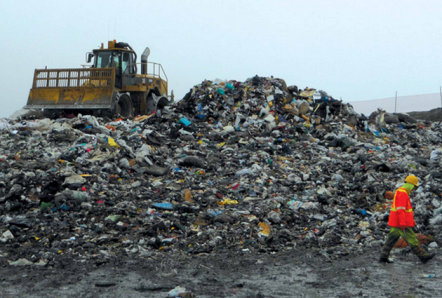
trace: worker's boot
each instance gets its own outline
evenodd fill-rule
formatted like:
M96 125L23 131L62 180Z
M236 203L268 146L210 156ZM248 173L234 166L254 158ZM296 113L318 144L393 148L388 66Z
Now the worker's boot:
M416 246L412 246L411 249L416 256L421 260L421 262L425 264L426 263L430 260L435 257L435 253L431 253L431 254L428 253L422 248L418 245Z
M425 256L421 258L420 258L422 263L424 263L424 264L431 260L431 259L435 257L436 254L434 253L427 253L426 256Z
M381 255L379 261L379 262L386 263L394 263L394 260L390 258L389 257L391 251L395 243L390 243L392 242L387 240L383 247L382 246Z

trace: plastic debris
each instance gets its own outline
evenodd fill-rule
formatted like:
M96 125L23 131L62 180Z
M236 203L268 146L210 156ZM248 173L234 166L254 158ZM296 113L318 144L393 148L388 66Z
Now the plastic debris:
M301 89L278 78L254 76L243 81L206 80L192 87L182 100L164 109L160 118L152 115L128 119L111 119L79 115L56 119L0 119L0 212L1 242L12 263L19 258L50 260L65 254L84 260L104 259L126 255L149 256L153 254L179 250L187 254L214 253L231 249L242 253L271 252L304 247L313 252L334 251L326 256L331 259L382 245L386 233L392 192L401 185L408 174L417 175L420 185L412 197L415 219L430 248L438 249L436 241L442 236L442 181L440 147L442 127L438 122L421 121L404 114L393 114L380 110L368 116L357 113L350 105L335 99L324 91L311 88Z

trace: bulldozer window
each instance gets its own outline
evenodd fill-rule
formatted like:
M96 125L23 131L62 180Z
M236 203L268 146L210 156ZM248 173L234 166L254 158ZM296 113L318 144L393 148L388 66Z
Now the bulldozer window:
M104 68L111 67L111 53L109 52L100 52L96 57L96 67L99 68Z
M124 52L126 53L123 53L122 64L123 73L130 74L136 73L135 72L135 68L133 64L133 54L128 52Z
M127 53L123 53L122 62L122 67L123 73L129 73L129 69L128 67L130 64L129 54Z
M120 65L120 61L119 63L120 57L121 56L117 53L114 53L113 56L113 66L118 68Z

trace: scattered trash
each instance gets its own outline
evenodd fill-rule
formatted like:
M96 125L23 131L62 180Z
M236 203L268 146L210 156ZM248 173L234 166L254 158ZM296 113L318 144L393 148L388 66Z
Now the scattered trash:
M170 291L168 293L168 297L172 298L181 297L178 295L185 293L186 291L187 290L183 287L178 286L176 287Z
M270 225L262 222L261 222L258 224L261 229L263 229L258 233L261 235L267 237L270 235Z
M12 233L8 230L2 234L4 238L9 239L13 239L14 237Z
M152 204L152 207L162 210L173 210L174 208L173 204L169 203L156 203Z
M26 266L33 265L33 262L27 260L23 258L22 258L15 261L9 262L9 265L14 266Z
M243 81L204 81L192 88L181 101L163 109L161 117L149 115L131 119L112 119L78 115L56 119L0 119L0 241L10 254L11 266L37 265L37 252L45 260L52 260L55 255L69 254L73 257L88 260L97 256L104 259L121 254L147 256L169 250L181 250L187 254L209 253L229 249L245 252L273 252L295 247L330 249L336 253L326 255L330 258L337 258L365 247L375 247L384 241L392 195L408 174L416 175L422 183L412 197L415 219L423 236L432 248L438 247L434 239L442 235L442 196L441 149L435 146L441 143L442 126L438 122L418 121L404 114L390 114L380 110L368 116L356 113L351 105L335 99L324 91L287 85L283 79L255 76ZM173 295L186 293L185 289L175 287Z

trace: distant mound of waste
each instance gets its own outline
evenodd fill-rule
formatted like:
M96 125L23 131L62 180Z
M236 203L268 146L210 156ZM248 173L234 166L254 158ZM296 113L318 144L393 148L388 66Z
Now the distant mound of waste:
M395 190L409 173L417 175L421 185L412 199L415 206L415 219L429 244L442 232L441 177L441 123L421 122L405 114L389 114L380 110L367 117L354 111L351 105L336 100L324 91L287 85L283 79L255 76L243 82L236 81L206 80L191 89L182 100L158 113L134 118L99 118L79 115L73 118L45 119L0 119L0 257L14 264L47 265L60 255L87 260L101 264L111 257L150 256L168 251L180 251L187 254L214 253L227 250L264 253L292 249L304 249L334 259L372 247L381 248L388 226L389 203L383 196L384 192Z

